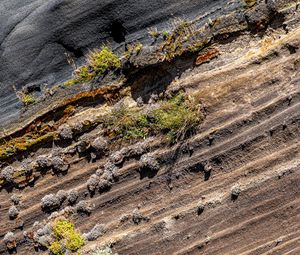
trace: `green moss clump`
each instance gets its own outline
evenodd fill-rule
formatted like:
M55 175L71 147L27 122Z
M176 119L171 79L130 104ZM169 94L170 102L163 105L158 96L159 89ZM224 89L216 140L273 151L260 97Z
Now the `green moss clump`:
M67 87L70 86L72 86L79 83L79 81L75 79L71 79L65 82L64 83L63 85Z
M27 106L31 104L35 103L36 100L35 99L32 95L28 94L24 94L21 99L22 103Z
M255 5L257 2L257 0L244 0L244 2L247 7L251 7Z
M50 250L52 254L57 255L63 255L65 254L63 250L63 245L62 247L61 241L54 241L54 243L53 241L49 247L49 251Z
M106 71L113 70L117 69L121 67L121 62L119 58L112 52L107 48L109 47L104 47L100 50L97 50L91 51L87 58L89 66L98 74L96 75L103 75Z
M53 227L53 231L55 235L57 240L55 242L64 240L65 246L65 248L69 250L74 252L81 248L84 244L84 240L80 233L79 232L75 230L74 224L67 220L62 219L58 219L60 220L55 221Z
M113 71L118 69L121 68L121 61L117 55L116 55L111 51L110 51L108 47L103 47L99 50L94 50L89 53L87 57L87 65L82 66L75 70L75 79L70 81L72 85L76 82L77 83L93 80L96 76L101 76L105 74L105 73L109 71Z

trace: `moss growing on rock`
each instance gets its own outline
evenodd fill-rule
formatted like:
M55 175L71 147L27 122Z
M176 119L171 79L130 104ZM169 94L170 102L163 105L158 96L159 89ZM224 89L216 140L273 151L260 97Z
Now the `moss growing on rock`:
M50 250L52 254L57 255L63 255L65 254L63 250L63 247L61 241L56 241L52 242L49 248L49 250Z
M73 252L74 252L81 248L84 244L84 240L80 233L79 232L75 230L74 224L69 221L65 219L59 219L54 222L54 223L52 227L53 228L53 232L56 238L56 239L51 245L49 249L53 252L50 248L56 249L57 252L63 252L64 248ZM59 255L65 253L53 253ZM62 244L63 242L64 246L63 248Z
M100 76L105 74L106 72L115 70L121 68L121 62L118 56L116 55L111 51L110 51L108 47L102 47L100 50L96 49L90 52L87 57L87 65L82 66L75 70L75 78L76 79L71 82L74 83L74 81L80 82L89 81L93 79L97 76Z

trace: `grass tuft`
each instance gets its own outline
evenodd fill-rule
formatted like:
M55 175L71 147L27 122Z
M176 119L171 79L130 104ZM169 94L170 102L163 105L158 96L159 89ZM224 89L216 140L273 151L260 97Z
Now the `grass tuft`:
M139 108L129 108L122 106L114 110L104 118L103 122L106 129L106 134L109 138L114 139L122 138L127 140L134 139L145 138L154 135L163 134L169 142L173 143L185 137L190 132L194 130L199 125L202 120L202 116L199 105L182 94L180 94L167 101L161 101L157 109L148 111L146 112Z

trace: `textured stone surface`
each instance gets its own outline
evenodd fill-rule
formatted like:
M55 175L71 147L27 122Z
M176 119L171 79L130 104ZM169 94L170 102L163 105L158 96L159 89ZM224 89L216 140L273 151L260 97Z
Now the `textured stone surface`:
M300 148L299 144L300 122L300 9L295 0L266 1L259 0L257 5L240 8L237 1L198 2L193 4L205 5L209 8L208 15L203 15L205 8L185 9L189 2L180 2L177 6L170 4L156 12L149 12L149 18L157 17L173 9L185 12L187 17L199 16L199 22L207 23L205 32L214 37L210 45L198 52L189 52L188 56L182 54L174 60L147 66L131 73L133 82L125 83L128 97L133 101L147 93L152 100L144 100L140 110L153 110L180 90L193 102L200 102L201 111L206 116L193 132L174 144L168 143L163 135L155 135L142 139L125 140L111 135L100 120L108 111L117 108L118 100L110 100L120 93L117 85L99 83L95 90L90 91L89 84L79 84L68 89L62 88L52 97L33 105L18 120L18 124L23 124L24 119L38 116L39 107L47 112L31 125L12 135L6 134L0 146L0 255L12 253L23 255L49 253L45 250L49 245L48 230L44 231L44 226L51 226L56 218L69 215L77 230L83 233L92 233L86 242L79 254L86 255L97 247L112 246L113 253L146 255L195 254L299 254ZM46 134L58 133L56 128L67 122L74 132L73 139L63 140L58 137L52 141L40 139ZM97 137L105 137L108 141L105 152L96 157L90 157L97 150L89 144ZM146 27L136 29L126 36L126 41L139 34L144 44L151 43ZM19 211L18 217L12 220L7 216L13 203ZM235 10L229 15L218 17L218 8L226 11ZM81 96L78 101L62 104L69 97ZM12 199L12 195L23 197L19 204ZM168 24L168 17L156 21L162 24ZM142 59L144 52L139 55L146 65L147 58ZM38 243L47 247L37 249ZM146 23L148 9L143 16ZM55 168L53 160L58 158L57 163ZM131 21L139 25L139 19ZM210 19L215 14L219 19ZM148 45L147 50L155 48Z
M70 77L72 69L67 63L65 53L71 54L80 63L84 54L94 47L98 47L105 42L111 43L114 48L126 41L151 39L147 36L147 28L154 26L161 28L169 28L171 19L176 17L189 18L206 13L214 15L217 10L225 9L221 0L215 1L204 0L198 1L179 1L173 0L169 1L163 0L138 1L134 0L125 1L63 0L26 0L22 1L14 0L5 0L0 3L0 99L0 120L7 122L17 120L22 105L17 98L12 88L14 84L19 91L23 86L38 87L46 84L51 85L65 80Z

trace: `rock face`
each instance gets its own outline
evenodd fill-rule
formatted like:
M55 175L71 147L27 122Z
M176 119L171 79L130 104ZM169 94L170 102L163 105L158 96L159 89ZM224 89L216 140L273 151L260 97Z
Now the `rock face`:
M0 4L0 64L0 123L17 121L20 112L21 104L18 100L12 87L14 84L19 91L25 86L39 91L43 86L61 82L69 78L72 70L67 62L65 53L71 54L78 63L82 62L82 58L88 51L105 43L111 44L113 48L124 47L124 41L129 42L135 40L147 40L147 28L154 26L168 28L172 17L180 17L189 19L196 15L202 15L206 13L214 15L221 12L223 1L201 1L195 2L187 1L179 2L175 0L170 1L162 0L139 1L133 0L126 1L62 0L50 0L46 1L38 0L15 1L3 0Z
M77 239L85 238L85 245L75 253L90 255L91 251L136 255L203 254L207 255L240 254L299 254L300 148L300 6L295 0L265 1L122 1L23 1L1 1L0 6L1 35L0 110L0 126L9 127L0 131L0 254L50 254L49 247L54 243L64 250L67 243L57 241L52 229L57 219L67 219L75 226ZM117 52L124 50L126 44L135 40L144 43L141 52L129 55L120 70L71 86L55 86L71 76L71 69L64 58L65 51L73 55L79 65L84 61L83 54L107 40ZM17 84L17 90L36 90L45 81L53 88L53 93L26 107L17 101L15 93L10 87L10 80ZM147 30L155 25L162 35L150 37ZM174 17L181 17L191 21L180 20L174 21Z

